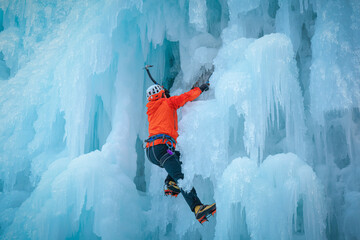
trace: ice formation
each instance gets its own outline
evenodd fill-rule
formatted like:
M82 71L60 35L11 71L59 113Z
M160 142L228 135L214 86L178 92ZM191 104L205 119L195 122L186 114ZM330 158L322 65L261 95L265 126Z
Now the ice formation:
M360 2L356 0L140 0L77 1L73 0L39 1L1 0L0 5L0 239L284 239L360 239ZM217 202L217 214L203 226L198 223L182 198L167 198L163 193L164 170L148 163L141 142L147 138L147 127L145 91L151 84L142 68L146 64L154 64L153 76L175 95L188 91L204 72L215 69L210 79L210 90L179 110L179 147L185 177L180 183L185 190L195 186L203 203Z

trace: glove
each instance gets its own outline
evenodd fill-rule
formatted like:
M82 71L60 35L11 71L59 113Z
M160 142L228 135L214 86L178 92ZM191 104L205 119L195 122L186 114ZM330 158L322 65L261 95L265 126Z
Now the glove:
M202 92L209 90L209 84L207 83L202 84L200 87L199 87Z
M166 97L169 98L170 98L170 91L166 89L164 89Z

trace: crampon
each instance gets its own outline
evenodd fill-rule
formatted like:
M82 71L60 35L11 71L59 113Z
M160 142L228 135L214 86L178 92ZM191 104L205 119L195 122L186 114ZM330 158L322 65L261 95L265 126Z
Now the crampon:
M216 212L216 203L209 205L200 205L198 209L196 210L195 211L195 215L197 220L202 224L207 221L208 221L208 217L213 216Z
M164 188L164 192L166 196L172 196L177 197L180 192L180 189L175 182L171 181L167 182L166 181Z

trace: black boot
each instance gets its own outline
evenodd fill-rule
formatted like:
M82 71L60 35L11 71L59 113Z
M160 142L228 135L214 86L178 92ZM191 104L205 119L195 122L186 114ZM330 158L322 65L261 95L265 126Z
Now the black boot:
M180 192L180 188L178 186L175 182L170 180L171 181L165 181L165 187L164 189L165 195L169 196L168 195L177 197Z
M199 205L195 207L194 211L196 219L202 224L207 221L208 221L207 218L208 216L213 215L216 213L216 203L209 205Z

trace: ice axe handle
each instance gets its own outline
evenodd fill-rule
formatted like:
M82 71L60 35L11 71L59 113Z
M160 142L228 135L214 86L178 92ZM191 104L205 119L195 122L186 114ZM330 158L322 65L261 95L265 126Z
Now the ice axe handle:
M152 81L154 84L159 85L154 79L151 74L148 68L153 67L153 65L147 65L143 68L146 69L147 73L149 77ZM165 94L169 99L170 95L170 91L166 89L162 86L165 92Z
M154 79L151 74L148 68L153 67L153 65L147 65L143 68L146 70L149 77L152 81L153 83L159 85Z

